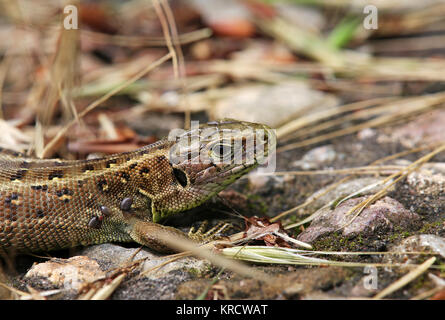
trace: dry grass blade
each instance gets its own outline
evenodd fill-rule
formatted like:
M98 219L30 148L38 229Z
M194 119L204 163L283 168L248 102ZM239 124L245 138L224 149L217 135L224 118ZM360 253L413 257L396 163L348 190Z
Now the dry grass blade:
M125 277L138 267L146 258L145 258L134 261L128 261L120 267L107 271L108 275L100 278L91 282L83 284L83 285L80 291L81 292L78 298L80 300L104 300L109 298L120 284L121 284ZM131 260L133 257L130 257Z
M4 118L3 113L3 87L5 78L12 60L13 55L6 52L0 66L0 118L2 119Z
M123 274L119 275L108 284L99 289L90 299L91 300L104 300L110 297L111 295L120 284L122 282L126 275L124 272Z
M294 252L290 252L284 248L253 246L238 246L236 247L225 248L221 250L222 254L232 258L247 261L261 263L286 264L300 264L311 265L330 264L329 260L311 257L308 257L299 253Z
M43 291L38 291L29 286L27 286L29 292L25 292L12 287L0 282L0 287L4 288L18 296L21 300L43 300L48 296L50 296L59 293L63 291L62 289L58 289ZM5 299L4 295L3 297L2 295L1 300Z
M72 91L79 66L78 67L79 45L79 32L75 29L71 30L61 27L60 35L58 40L57 49L52 59L52 63L50 67L50 72L46 73L44 85L41 89L40 101L36 105L46 106L38 110L37 120L44 126L49 125L54 117L59 99L63 107L62 112L65 118L75 117L76 121L78 121L77 111L72 100ZM40 148L40 144L36 143L36 155L41 156L44 150ZM43 141L43 131L35 138Z
M410 80L437 81L445 81L445 76L442 71L445 67L445 61L443 60L428 58L383 58L377 58L369 59L365 66L359 63L352 71L357 74L360 74L364 77L371 77L377 80L384 81Z
M295 223L285 226L285 230L305 224L313 220L318 217L322 213L322 209L325 209L331 207L336 207L342 203L343 202L349 199L357 196L361 194L366 191L370 191L369 190L381 185L381 184L383 184L381 181L370 185L368 185L340 199L334 199L329 202L313 214L299 222ZM347 181L349 177L348 177L341 181L342 182ZM327 193L326 192L326 191L322 193L323 194ZM344 227L342 227L337 230L339 230Z
M402 47L404 52L420 51L424 51L434 49L443 49L445 45L445 36L441 35L433 35L429 36L425 35L415 36L412 38L403 38L376 40L372 41L373 52L378 54L384 53L399 52Z
M160 80L154 79L150 79L150 81L140 80L132 84L116 94L127 95L137 95L142 92L159 89L168 90L179 90L182 85L182 81L185 81L188 89L192 91L198 91L218 86L224 83L224 76L217 74L211 74L207 75L198 75L192 76L182 79L166 79ZM76 97L85 97L102 95L110 90L114 89L121 82L117 82L121 76L127 73L126 68L130 69L133 66L121 66L114 68L109 67L105 72L100 72L92 77L94 79L84 85L76 91ZM137 63L134 59L130 64ZM143 101L143 100L139 94L139 99ZM147 106L143 106L143 108L148 108Z
M397 153L380 159L373 162L374 165L380 163L402 157L403 156L422 151L435 148L435 147L439 146L444 142L439 141L437 142L423 146L409 149L409 150L402 151Z
M428 290L417 295L411 298L410 300L423 300L428 298L434 295L444 289L440 287L437 287L430 290Z
M441 59L396 57L398 58L373 57L363 52L340 50L330 44L323 38L314 33L308 32L281 18L277 17L271 19L258 19L257 23L264 32L284 42L290 48L297 53L305 55L332 69L332 71L348 76L355 77L368 77L377 80L407 80L440 81L445 80L445 76L442 71L445 66L445 60Z
M31 138L16 127L11 122L0 119L0 130L2 134L0 146L13 150L17 151L21 151L27 147L31 141Z
M332 108L300 117L285 124L278 128L277 127L276 134L278 139L281 139L292 133L309 125L315 123L324 119L327 119L333 116L348 112L370 107L381 103L393 101L397 98L393 97L390 97L388 98L378 98L362 101L356 102L338 107Z
M421 293L411 298L411 300L421 300L426 299L444 290L445 288L445 279L443 279L437 276L432 273L429 273L428 276L435 284L437 286L434 288Z
M342 179L328 187L325 191L321 193L316 196L309 198L303 203L295 207L285 211L277 215L269 221L274 222L284 217L289 214L297 211L307 206L315 201L332 190L336 188L336 187L349 179L349 177L347 177ZM301 222L297 223L297 225L293 224L291 225L285 226L285 229L289 229L295 226L303 224L307 222L305 218L305 222Z
M405 168L404 166L396 165L389 165L385 166L369 166L357 167L338 169L316 170L308 171L285 171L281 172L265 173L261 175L273 175L277 176L288 175L296 176L303 175L322 175L331 174L335 175L340 174L357 174L355 175L364 174L388 174L388 172L392 172L396 170L398 171Z
M346 62L343 55L320 37L314 33L308 32L297 27L283 19L279 18L272 19L258 19L257 23L264 32L286 43L292 50L310 57L335 70L339 70L345 67Z
M258 263L269 264L302 265L327 265L347 267L363 267L367 266L382 267L391 267L416 268L420 267L417 265L390 263L368 263L341 261L330 260L314 257L314 255L335 255L339 256L350 255L367 255L398 254L395 252L331 252L321 251L303 250L291 248L263 246L237 246L220 249L221 253L231 258ZM417 252L410 252L407 254L420 254ZM425 254L429 253L421 253Z
M438 93L425 96L404 99L393 102L390 105L390 112L373 119L357 125L353 125L330 133L319 135L315 137L298 142L285 145L277 149L277 152L287 151L321 142L349 134L354 133L366 128L370 128L389 124L396 121L400 121L401 118L424 112L430 108L445 102L445 93Z
M297 247L301 247L307 249L312 249L311 245L305 242L297 240L280 231L276 227L271 225L269 226L263 226L259 228L254 227L252 232L250 229L246 232L240 232L231 236L230 239L230 245L247 243L254 240L261 239L265 236L272 235L282 239L288 244L292 244ZM225 242L216 241L215 244L219 243L222 244Z
M28 290L31 292L29 294L23 295L20 298L20 300L46 300L46 297L50 296L55 295L62 292L64 290L58 289L43 291L38 291L28 286Z
M167 42L165 38L161 37L153 37L122 35L111 35L103 33L91 31L92 30L82 30L82 36L86 36L93 41L98 43L107 44L114 44L119 46L134 47L159 46L166 46ZM207 28L202 29L193 31L179 35L177 41L180 44L187 44L202 40L208 38L212 35L211 29Z
M177 78L179 77L178 56L173 45L172 39L169 28L168 24L170 23L170 20L168 21L163 9L159 0L153 0L152 3L161 24L163 33L166 40L166 44L170 54L171 54L172 58L174 74L174 77Z
M159 238L172 248L179 251L187 251L197 257L208 260L219 267L225 268L241 275L270 283L273 282L271 277L263 272L239 263L216 254L209 250L213 248L215 244L211 243L201 246L197 246L194 242L170 235L171 234L165 234L159 233Z
M355 121L360 120L365 120L370 118L376 116L382 115L390 112L394 112L398 108L394 105L390 104L385 104L378 106L374 106L370 108L359 110L336 119L326 121L316 125L310 127L303 130L298 131L286 136L286 139L282 139L282 141L287 141L293 139L300 138L304 136L309 136L341 125L347 122Z
M188 100L188 90L185 79L186 74L185 67L185 61L182 50L179 40L179 36L176 25L173 13L167 1L165 0L160 0L160 6L158 0L154 0L153 3L156 11L160 19L162 26L165 38L170 52L172 52L173 56L174 68L175 66L175 59L177 59L177 66L178 70L175 70L175 78L179 78L181 84L182 98L185 102L186 109L185 114L185 119L184 126L187 130L191 119L191 115L190 106ZM170 27L170 33L168 32L168 28L166 28L165 20L166 18ZM173 49L172 44L174 44L175 50ZM169 37L171 32L171 38Z
M422 165L427 162L436 155L444 151L445 151L445 143L425 156L419 159L413 163L402 170L394 174L383 180L382 180L381 184L386 186L381 190L372 196L352 208L346 213L347 215L351 214L355 212L354 217L345 225L340 227L339 229L342 229L353 222L354 219L369 205L378 199L385 195L385 194L389 188L399 181L404 178L410 173L418 169ZM397 178L395 177L400 176Z
M29 293L25 292L9 286L5 284L0 282L0 286L18 295L23 296L29 295Z
M435 256L427 260L415 269L411 271L407 274L389 286L373 297L373 299L381 299L399 289L415 279L427 270L428 270L429 267L433 265L436 260Z
M273 232L272 234L283 239L284 240L289 243L291 243L295 246L302 247L307 249L311 249L313 248L312 245L309 244L305 242L301 241L298 240L288 236L288 235L285 234L280 232Z
M114 140L118 138L118 134L115 126L113 122L105 113L101 113L98 117L98 121L101 127L101 128L105 134L106 139Z
M192 256L191 255L191 253L187 252L182 252L180 253L168 256L170 259L155 266L142 272L140 275L141 276L145 276L150 273L155 271L167 265L168 264L173 262L184 257Z
M171 52L162 57L139 72L134 76L92 103L86 107L83 111L79 113L79 118L81 118L88 113L94 109L99 105L107 100L115 94L142 77L149 72L160 65L168 60L172 57ZM65 136L68 131L76 122L75 120L72 120L60 130L57 134L45 147L42 153L41 157L44 158L48 156L53 150L61 138Z

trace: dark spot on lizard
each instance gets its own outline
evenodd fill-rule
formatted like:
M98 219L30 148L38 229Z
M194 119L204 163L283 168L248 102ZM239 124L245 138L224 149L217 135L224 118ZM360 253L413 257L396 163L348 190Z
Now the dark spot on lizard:
M106 180L104 179L100 180L97 184L97 185L99 189L100 190L104 192L106 192L108 189L108 185Z
M139 155L143 155L147 154L152 150L148 149L143 149L139 151Z
M37 217L42 218L44 215L43 210L39 209L37 209L36 213Z
M86 165L85 165L82 170L83 170L83 172L89 171L93 171L94 170L94 166L92 165L88 165L90 164Z
M55 178L63 178L63 172L61 171L54 171L50 173L48 177L49 180L53 180Z
M133 163L130 165L129 166L130 169L134 169L138 164L136 162L134 163Z
M130 175L128 173L124 172L122 172L122 178L123 178L128 181L130 180Z
M22 179L25 174L26 174L27 170L20 170L16 172L12 175L11 175L10 179L11 181L15 180L19 180Z
M111 164L116 164L117 162L117 160L115 159L110 159L112 160L108 160L106 164L106 168L110 168L111 166Z
M117 171L119 172L115 172L115 176L121 178L121 182L123 183L127 183L130 179L130 175L126 172L122 171L122 172Z
M70 189L66 188L62 188L64 189L58 190L56 191L56 195L61 199L59 200L65 201L63 202L68 203L70 200L73 193Z
M150 171L150 169L146 167L144 167L139 170L140 174L148 174Z

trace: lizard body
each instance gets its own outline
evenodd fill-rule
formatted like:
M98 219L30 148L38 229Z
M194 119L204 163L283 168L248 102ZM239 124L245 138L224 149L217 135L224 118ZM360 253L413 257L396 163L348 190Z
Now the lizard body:
M255 167L261 159L265 158L275 141L275 136L268 126L231 120L224 120L207 124L183 133L182 138L173 140L165 139L132 152L123 153L92 160L43 160L27 158L12 152L2 152L0 156L0 252L28 252L43 251L108 242L125 242L134 241L160 251L169 249L155 236L160 231L182 236L186 235L177 229L159 224L166 217L198 206ZM217 161L221 156L221 150L233 158L235 144L241 145L240 154L246 157L250 156L253 160L248 163L239 164ZM246 141L253 138L256 146L264 146L262 153L247 149ZM252 129L265 131L265 136L260 139L252 133ZM210 161L199 161L204 153ZM184 148L179 148L185 140L189 144Z

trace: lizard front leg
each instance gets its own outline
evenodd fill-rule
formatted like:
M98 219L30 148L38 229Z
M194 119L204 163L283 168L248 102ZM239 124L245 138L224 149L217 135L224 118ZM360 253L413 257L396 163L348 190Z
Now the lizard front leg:
M156 223L140 220L136 220L131 224L131 228L129 233L132 239L136 242L147 247L156 251L163 252L174 252L175 250L165 241L165 237L170 237L173 239L188 239L192 240L183 232L173 227L165 226Z
M196 242L198 244L207 242L219 238L220 233L228 227L228 224L224 223L219 224L208 231L204 233L205 223L195 233L193 227L188 234L187 234L173 227L166 226L151 222L144 221L140 219L133 221L130 233L131 238L138 243L160 252L171 252L176 251L167 242L163 240L166 237L170 237L178 242L181 239L185 239Z

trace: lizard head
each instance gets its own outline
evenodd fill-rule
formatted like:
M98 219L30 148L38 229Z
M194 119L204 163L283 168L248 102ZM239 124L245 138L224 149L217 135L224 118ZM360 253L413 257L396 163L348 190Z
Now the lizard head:
M169 150L169 159L173 176L176 183L171 184L165 192L163 197L154 201L152 207L153 221L156 222L175 213L196 207L228 186L248 172L266 161L269 155L275 150L276 139L274 131L266 125L239 121L229 119L225 119L220 121L212 122L202 125L192 125L190 130L171 134L168 139L173 142Z

